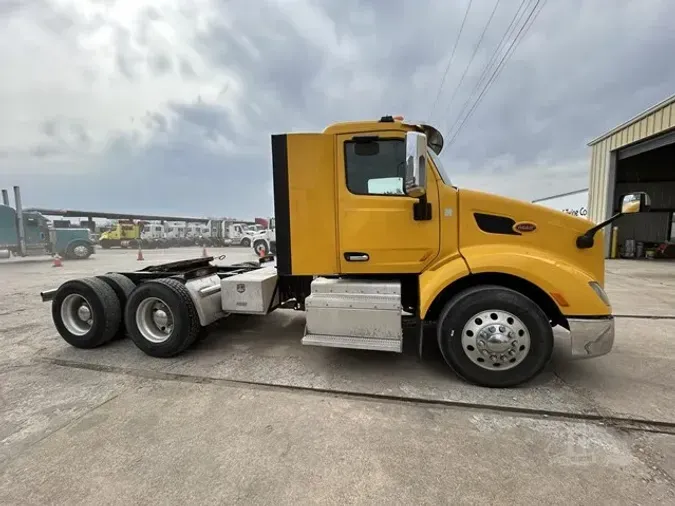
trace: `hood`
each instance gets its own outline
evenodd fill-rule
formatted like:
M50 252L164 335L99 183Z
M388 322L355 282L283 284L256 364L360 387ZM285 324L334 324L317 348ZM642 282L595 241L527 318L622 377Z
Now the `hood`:
M588 249L576 248L576 239L594 225L590 220L565 213L542 205L469 189L459 189L460 248L485 244L505 244L535 249L551 258L566 262L587 273L600 283L604 285L604 237L601 231L596 234L594 246Z

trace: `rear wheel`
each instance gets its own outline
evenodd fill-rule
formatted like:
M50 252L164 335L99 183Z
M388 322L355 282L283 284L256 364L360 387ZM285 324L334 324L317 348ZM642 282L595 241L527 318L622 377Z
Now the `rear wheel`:
M125 309L124 321L129 336L142 351L151 356L164 358L179 354L187 348L197 339L201 327L196 309L188 291L184 284L174 279L165 278L146 282L138 286L130 296Z
M251 246L251 241L249 238L245 238L241 240L240 245L247 248Z
M120 326L122 313L119 301L112 288L103 281L96 278L85 278L66 282L59 287L52 303L52 318L57 330L64 340L74 347L88 349L97 347L107 342L115 336Z
M447 303L438 320L437 335L439 346L446 362L459 376L472 383L489 387L510 387L529 381L541 372L550 359L553 348L553 333L549 319L539 306L527 297L513 290L498 286L482 286L468 289L456 296Z
M136 286L131 280L122 274L114 273L107 273L109 274L97 276L97 278L103 281L112 288L116 295L120 304L122 311L124 310L129 297L135 288ZM119 330L116 336L118 338L122 338L126 336L126 331L123 319L122 319Z

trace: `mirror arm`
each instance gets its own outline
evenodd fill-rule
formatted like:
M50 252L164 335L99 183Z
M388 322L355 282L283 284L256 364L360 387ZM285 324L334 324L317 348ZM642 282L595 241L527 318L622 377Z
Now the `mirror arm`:
M587 249L593 247L594 243L594 237L597 232L621 217L625 213L619 212L608 219L598 224L591 228L582 235L578 236L576 242L576 246L580 249Z

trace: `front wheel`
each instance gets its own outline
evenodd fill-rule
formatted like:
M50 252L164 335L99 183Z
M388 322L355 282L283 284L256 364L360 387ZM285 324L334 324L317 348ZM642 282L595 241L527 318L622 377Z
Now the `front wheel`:
M265 256L269 253L268 248L266 241L262 240L257 240L254 244L254 250L258 256L263 257L261 256Z
M251 240L247 238L245 238L241 240L240 245L247 248L251 246Z
M84 242L76 242L69 245L66 252L66 257L70 259L86 259L90 257L93 253L93 246Z
M553 347L553 332L548 318L539 306L529 298L514 290L498 286L481 286L471 288L460 293L447 303L438 320L437 333L438 343L446 363L462 378L477 385L500 388L515 386L530 380L540 373L551 358Z

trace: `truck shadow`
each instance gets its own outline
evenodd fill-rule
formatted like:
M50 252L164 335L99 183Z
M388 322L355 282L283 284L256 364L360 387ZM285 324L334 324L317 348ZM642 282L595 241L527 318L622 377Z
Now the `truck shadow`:
M207 337L193 346L181 356L196 365L208 357L222 357L221 364L228 364L233 353L248 355L252 362L262 358L266 363L265 367L273 367L268 360L273 358L281 362L294 362L294 368L307 369L318 375L337 375L347 378L351 375L361 378L376 377L402 377L421 380L430 379L437 381L461 381L445 362L438 348L434 328L425 329L423 354L420 360L417 355L417 340L413 329L406 329L404 336L404 347L402 353L324 347L304 346L300 342L304 332L305 318L304 313L291 311L278 311L264 317L235 315L219 321L209 327ZM558 360L564 360L564 354L554 354L554 358L540 375L522 388L530 388L549 384L557 381L554 371Z

